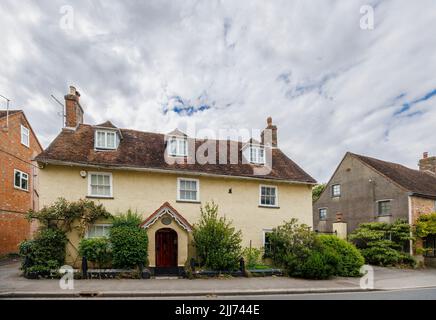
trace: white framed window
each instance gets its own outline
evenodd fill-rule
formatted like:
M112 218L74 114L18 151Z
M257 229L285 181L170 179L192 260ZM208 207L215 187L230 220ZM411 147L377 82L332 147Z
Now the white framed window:
M21 171L15 169L14 172L14 187L21 190L28 191L29 179L28 174Z
M259 195L260 199L259 200L259 205L262 206L274 207L278 207L278 190L277 186L261 185L260 186L259 191Z
M105 197L109 198L113 196L113 190L112 175L111 173L93 172L88 172L88 196L95 197Z
M30 143L30 139L29 136L30 132L29 129L22 125L21 126L21 143L27 147L29 147Z
M172 137L168 142L167 151L168 155L176 157L183 157L187 156L187 139L181 138L176 138Z
M341 196L341 185L339 184L335 184L331 186L332 193L332 197L337 197Z
M197 179L178 178L177 185L177 200L182 201L199 202L200 200L200 183L198 179Z
M105 237L105 238L109 237L110 229L113 226L110 224L93 224L88 227L86 235L86 238L94 238Z
M326 220L327 218L327 208L319 208L319 220Z
M265 151L263 147L255 146L250 146L250 161L251 163L260 164L264 164L265 162Z
M98 149L106 149L113 150L117 148L117 137L116 132L112 131L104 130L96 130L95 135L95 148Z

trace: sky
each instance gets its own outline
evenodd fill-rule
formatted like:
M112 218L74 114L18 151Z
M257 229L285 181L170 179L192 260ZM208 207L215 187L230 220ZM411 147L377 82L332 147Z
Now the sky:
M436 156L436 0L377 0L195 1L153 1L59 1L55 0L15 1L1 0L0 7L2 35L0 45L0 94L11 99L11 109L23 109L43 146L47 147L62 128L61 107L51 98L52 94L62 101L71 84L79 90L86 123L97 124L110 119L117 127L164 133L191 125L212 130L229 129L263 129L266 125L266 117L271 116L278 129L278 144L281 149L319 182L326 182L344 155L348 151L400 163L415 169L424 150ZM360 27L362 20L368 22L367 11L361 12L362 5L373 7L373 28ZM0 99L0 109L6 109L6 102Z

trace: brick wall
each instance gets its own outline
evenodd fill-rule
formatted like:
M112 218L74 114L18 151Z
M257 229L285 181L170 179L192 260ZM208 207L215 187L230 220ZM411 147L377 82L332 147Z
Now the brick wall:
M412 196L411 199L411 215L412 221L410 223L415 224L420 215L435 212L435 200L431 199L424 198ZM417 239L415 245L416 249L422 248L423 246L422 240L418 239Z
M7 124L5 117L0 119L0 255L13 252L17 252L17 246L22 240L27 239L31 236L30 225L25 218L25 213L30 209L38 209L37 177L38 171L36 164L31 161L36 155L42 151L40 146L31 129L29 135L29 147L24 146L21 142L21 124L30 130L30 127L25 117L22 113L16 113L9 116L9 126L8 130L1 129ZM14 188L14 170L16 169L28 174L28 191L21 190Z

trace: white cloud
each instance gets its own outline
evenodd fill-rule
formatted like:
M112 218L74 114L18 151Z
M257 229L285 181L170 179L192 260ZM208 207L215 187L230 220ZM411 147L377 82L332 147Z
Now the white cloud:
M0 93L12 98L14 107L23 107L45 147L60 129L58 106L50 97L52 93L61 99L70 84L76 85L81 92L87 122L98 123L109 119L119 126L149 131L169 131L181 125L180 121L196 122L200 127L223 128L263 128L267 116L271 115L279 128L279 146L293 159L320 181L326 181L346 151L366 154L416 167L416 162L422 151L436 152L434 133L436 97L415 104L404 114L394 115L404 105L422 97L436 88L436 38L435 2L431 0L412 1L326 1L322 0L278 1L149 1L142 3L107 1L74 1L75 30L67 32L59 28L60 8L64 1L45 1L36 2L1 1L0 6L3 15L0 26L6 36L0 44L0 60L3 64L0 76ZM175 112L162 113L164 103L170 96L179 96L188 102L209 104L212 108L183 118ZM375 30L365 32L359 28L360 6L368 3L375 6Z

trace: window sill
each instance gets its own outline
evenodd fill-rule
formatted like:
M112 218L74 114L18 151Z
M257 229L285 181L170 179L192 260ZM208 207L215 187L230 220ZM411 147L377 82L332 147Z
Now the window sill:
M258 205L259 208L265 208L276 209L280 209L280 206L276 206L262 205Z
M114 197L110 196L112 197L102 196L92 196L88 195L87 197L86 195L86 198L95 199L114 199Z
M376 215L376 218L383 217L392 217L392 214L379 214L381 215Z
M95 147L94 150L97 151L117 151L117 148L101 148Z
M179 199L175 201L178 203L190 203L199 204L202 202L200 201L183 200L179 200Z
M14 189L20 191L26 192L29 193L29 190L24 189L14 186Z

